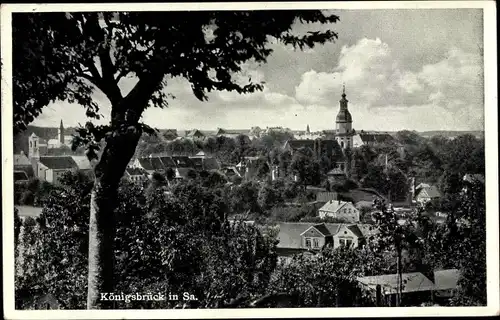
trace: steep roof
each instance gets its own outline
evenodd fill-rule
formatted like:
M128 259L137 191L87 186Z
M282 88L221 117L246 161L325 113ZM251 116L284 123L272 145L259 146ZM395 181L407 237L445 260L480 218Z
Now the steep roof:
M361 132L363 133L359 133L359 136L363 142L364 143L375 143L390 142L395 140L394 137L387 133L371 133Z
M364 238L368 238L373 235L377 234L379 232L377 228L373 225L369 224L357 224L358 229L359 229L362 234Z
M314 148L315 144L315 140L288 140L286 143L291 149L296 150L302 148L310 148L311 150Z
M318 224L312 225L310 227L300 234L301 235L308 231L309 229L314 228L324 236L328 236L331 235L330 231L323 222Z
M192 170L194 169L190 168L181 168L181 167L176 169L176 178L186 178L188 177L188 173Z
M154 170L156 170L155 169L152 163L151 164L150 158L138 158L139 163L142 168L149 171Z
M151 159L150 157L150 162L154 169L155 170L163 170L164 168L164 166L162 162L159 157L152 157Z
M359 238L364 237L364 234L363 234L358 226L354 224L355 225L351 225L347 226L348 229Z
M422 197L436 198L441 197L441 193L440 192L437 188L436 186L431 186L429 187L424 187L419 193L417 197Z
M310 223L279 223L278 228L279 226L279 231L277 239L279 240L278 247L283 248L302 248L302 239L300 235L314 224Z
M44 165L50 169L58 170L65 169L78 169L78 166L71 156L43 156L45 157L40 157L39 161Z
M175 163L171 157L163 156L159 158L160 159L165 169L166 168L174 168L176 167Z
M14 181L21 181L28 180L28 176L27 176L26 172L22 171L14 171Z
M336 212L347 204L348 202L336 200L330 200L322 206L319 210L324 211L335 213Z
M429 291L434 289L434 285L431 280L430 280L421 273L419 272L415 272L411 273L402 273L403 286L402 291L404 293L424 291ZM357 278L358 282L370 287L370 288L375 289L377 285L381 285L383 292L387 294L392 294L397 292L398 274L388 274L384 275L361 277Z
M332 176L345 175L345 172L344 171L339 169L340 168L335 168L333 169L328 172L327 173L328 176Z
M14 154L14 165L31 165L31 163L28 157L23 152L19 154Z
M331 235L331 231L328 229L324 223L322 223L314 225L315 228L325 236Z
M321 224L306 222L282 222L277 225L279 230L278 237L279 242L278 247L283 248L290 248L297 249L302 247L302 234L310 228L313 227L326 236L332 235L335 236L343 226L349 228L353 233L359 237L367 237L378 232L372 225L364 224L352 224L348 225L340 223L319 223Z
M203 161L204 170L216 170L220 169L220 166L216 158L204 158Z
M194 165L192 161L189 157L185 156L172 156L172 159L178 168L194 168Z
M148 173L144 171L145 170L139 168L127 167L125 171L128 175L133 176L141 175L145 175Z
M336 192L318 192L316 195L316 201L321 202L327 202L331 200L337 200L338 198L338 193Z
M92 169L92 165L87 156L71 156L77 165L80 170L88 170Z
M32 165L30 164L28 165L14 165L14 170L19 171L24 171L27 175L29 177L33 177L34 175L34 170Z
M186 135L189 137L201 137L205 136L200 130L196 129L195 129L191 131Z
M199 170L203 170L203 159L201 158L190 158L191 162L193 163L194 169Z

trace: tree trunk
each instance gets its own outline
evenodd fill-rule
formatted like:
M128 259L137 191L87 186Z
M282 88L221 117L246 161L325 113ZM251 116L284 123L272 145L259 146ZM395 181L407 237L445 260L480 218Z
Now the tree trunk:
M126 167L133 155L140 136L140 132L123 133L115 132L116 136L109 139L99 162L95 170L96 176L91 196L89 231L88 281L87 309L109 309L114 307L112 301L101 300L101 293L113 293L114 287L114 241L116 228L114 211L116 207L117 195L117 189Z

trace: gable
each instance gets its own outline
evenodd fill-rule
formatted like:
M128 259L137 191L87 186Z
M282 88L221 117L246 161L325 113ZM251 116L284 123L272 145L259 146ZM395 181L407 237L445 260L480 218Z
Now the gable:
M345 226L342 226L334 236L335 237L346 237L359 238L361 237L354 232L349 227L344 225Z
M313 226L311 226L311 227L302 233L301 236L306 237L325 237L325 235L323 234L317 229Z

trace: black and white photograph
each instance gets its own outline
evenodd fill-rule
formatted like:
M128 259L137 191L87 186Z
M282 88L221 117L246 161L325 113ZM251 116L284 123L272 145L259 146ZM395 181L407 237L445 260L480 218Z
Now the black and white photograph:
M5 319L205 317L390 316L409 314L416 315L499 315L497 79L495 3L490 1L390 2L253 3L2 5L2 186L4 291Z

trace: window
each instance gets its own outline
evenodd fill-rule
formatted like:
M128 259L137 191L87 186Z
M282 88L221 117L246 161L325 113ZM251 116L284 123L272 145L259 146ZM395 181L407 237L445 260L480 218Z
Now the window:
M346 243L345 239L339 239L339 242L341 246L345 246L346 244Z
M307 248L311 248L311 240L310 238L306 238L305 240L305 244Z
M346 240L346 245L349 247L351 247L353 242L352 240Z
M32 141L30 141L30 149L32 146Z
M315 238L314 237L313 242L314 248L319 248L319 239Z
M34 147L36 147L36 141L34 141Z
M341 141L341 147L344 148L344 141Z

